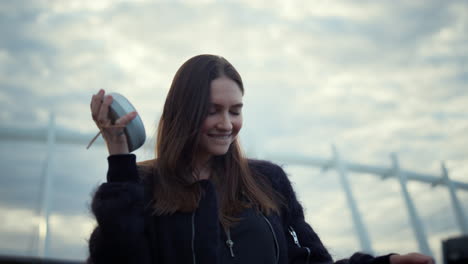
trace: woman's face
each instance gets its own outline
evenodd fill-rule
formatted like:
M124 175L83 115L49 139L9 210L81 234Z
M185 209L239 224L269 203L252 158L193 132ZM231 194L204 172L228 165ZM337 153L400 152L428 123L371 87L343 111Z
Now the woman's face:
M230 145L234 140L238 134L242 126L242 98L243 96L240 88L237 83L227 77L219 77L211 82L211 103L209 113L202 125L201 130L200 152L199 154L202 159L208 159L214 155L222 155L227 153Z

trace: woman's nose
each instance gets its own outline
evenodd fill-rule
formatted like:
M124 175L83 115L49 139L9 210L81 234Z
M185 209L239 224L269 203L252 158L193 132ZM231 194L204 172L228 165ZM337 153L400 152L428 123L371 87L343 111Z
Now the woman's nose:
M231 130L233 126L232 127L231 117L230 119L229 115L223 115L217 124L217 128L220 129L224 130L229 131Z

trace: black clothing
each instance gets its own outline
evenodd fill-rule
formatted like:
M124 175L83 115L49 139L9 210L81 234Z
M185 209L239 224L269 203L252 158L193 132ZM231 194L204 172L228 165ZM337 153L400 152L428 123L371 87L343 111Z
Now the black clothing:
M230 248L227 242L229 238L227 233L222 232L221 241L225 241L224 245L220 253L221 259L220 263L225 264L264 264L276 263L277 250L276 239L273 234L273 231L268 221L262 214L251 208L248 208L239 216L242 220L228 230L228 232L233 243L232 248Z
M136 166L134 155L113 155L108 157L109 165L107 183L103 183L96 192L91 206L98 224L90 238L89 245L90 255L88 263L134 263L145 264L156 263L160 264L173 263L221 264L221 253L225 246L225 240L221 239L222 231L218 218L218 202L216 190L212 182L208 180L198 181L203 192L197 209L191 213L177 213L165 216L151 216L149 184L145 184L146 176L144 170ZM285 198L286 206L281 208L281 213L264 216L270 224L277 242L277 264L296 263L331 263L332 259L315 232L305 221L302 207L299 203L288 179L281 167L269 162L252 160L248 162L252 170L266 176L270 181L273 188ZM367 254L355 253L348 259L339 261L340 263L361 264L389 264L389 255L375 258ZM288 228L294 228L301 246L297 245L289 233Z

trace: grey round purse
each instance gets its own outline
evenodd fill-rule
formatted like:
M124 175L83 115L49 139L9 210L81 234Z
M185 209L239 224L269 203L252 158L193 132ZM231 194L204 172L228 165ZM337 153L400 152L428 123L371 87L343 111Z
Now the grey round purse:
M132 152L140 147L144 144L146 137L145 129L142 120L138 114L133 120L128 123L124 130L127 140L129 152ZM118 93L109 93L113 97L113 101L109 108L109 116L113 123L114 122L121 117L131 112L136 111L132 104L122 95Z

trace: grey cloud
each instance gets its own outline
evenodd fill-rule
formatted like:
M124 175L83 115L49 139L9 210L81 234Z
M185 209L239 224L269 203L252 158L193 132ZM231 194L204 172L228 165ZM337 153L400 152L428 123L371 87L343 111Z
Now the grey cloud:
M319 11L302 3L301 19L289 18L279 3L244 3L189 5L182 3L118 3L103 9L83 8L57 8L64 2L38 1L31 2L11 1L0 6L0 32L5 40L0 46L0 95L3 111L0 120L3 124L20 125L45 125L48 111L56 111L58 126L90 131L94 128L88 112L89 97L100 88L128 94L148 125L157 119L172 77L181 63L193 55L204 52L221 54L231 60L240 71L246 84L246 118L242 140L260 156L273 152L293 152L316 156L330 156L330 143L335 142L345 158L364 163L389 165L388 152L397 151L405 167L438 173L441 159L447 159L456 176L465 179L468 167L459 164L466 164L466 114L466 47L466 4L462 1L434 1L419 3L401 1L337 3L353 9L343 15L317 15ZM319 213L312 221L322 224L321 213L334 218L343 209L343 200L334 202L328 210L313 204L314 199L333 202L337 181L329 179L310 181L308 177L320 174L299 172L307 176L297 177L297 187L304 202ZM77 186L73 190L58 192L55 197L77 207L85 203L71 201L74 196L87 196L96 183L92 177L77 180L81 175L58 173L57 184ZM374 222L395 206L390 203L385 208L369 217L376 248L382 249L393 241L380 242L388 227ZM379 183L374 192L359 196L363 208L375 208L380 204L365 202L378 199L379 192L395 184ZM431 234L440 234L454 228L453 223L442 217L429 224ZM389 221L403 230L391 237L397 241L409 233L401 213ZM337 234L324 233L335 247L355 242L354 237L343 242ZM9 197L26 208L33 207L22 197L10 190ZM12 184L24 184L25 180L7 178ZM57 209L71 215L63 204L57 203ZM60 162L74 168L66 159L66 154ZM376 181L358 181L354 184L372 184ZM450 210L444 205L433 212ZM339 255L349 252L348 248L339 250ZM352 226L342 228L350 233Z

